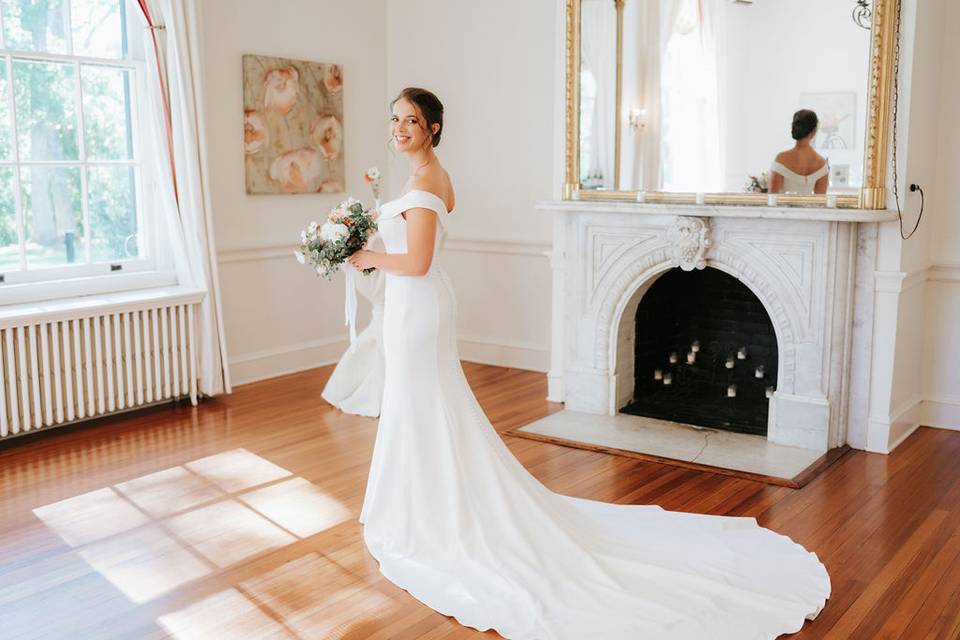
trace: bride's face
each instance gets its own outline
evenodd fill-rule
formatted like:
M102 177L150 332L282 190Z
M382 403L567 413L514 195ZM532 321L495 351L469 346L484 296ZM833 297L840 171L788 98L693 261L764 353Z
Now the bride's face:
M414 104L405 99L401 98L392 106L391 129L391 134L396 150L403 152L409 152L418 150L423 148L428 144L427 140L428 136L423 117L419 113Z

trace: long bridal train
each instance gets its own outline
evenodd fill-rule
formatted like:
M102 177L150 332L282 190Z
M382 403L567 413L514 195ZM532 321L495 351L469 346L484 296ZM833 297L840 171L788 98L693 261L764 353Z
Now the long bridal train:
M450 281L437 263L438 241L433 264L425 276L386 275L383 339L386 368L380 420L360 520L364 525L364 539L384 576L430 607L478 630L492 629L513 640L601 639L643 637L664 640L766 640L797 631L820 612L830 594L830 578L818 557L786 537L759 526L754 517L711 516L667 511L655 505L618 505L556 494L539 482L514 457L481 410L460 367L455 338L456 304ZM448 210L435 194L414 190L382 206L379 225L388 253L407 252L404 211L421 206L437 213L441 235Z

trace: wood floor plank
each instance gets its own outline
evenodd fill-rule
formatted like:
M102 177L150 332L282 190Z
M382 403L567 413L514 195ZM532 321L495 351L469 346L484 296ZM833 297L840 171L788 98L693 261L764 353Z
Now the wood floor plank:
M0 444L0 628L3 637L21 640L95 638L115 640L298 638L305 640L462 640L500 637L494 632L479 633L433 611L383 578L363 543L359 516L378 420L344 414L323 401L319 394L332 369L324 367L239 387L233 395L190 405L160 407ZM791 638L800 639L960 639L960 433L920 428L890 456L850 451L801 489L770 486L750 480L517 437L503 433L563 409L547 400L544 374L465 362L462 366L482 406L514 455L545 485L560 493L624 504L656 504L679 511L751 517L816 552L829 569L834 590L822 613Z

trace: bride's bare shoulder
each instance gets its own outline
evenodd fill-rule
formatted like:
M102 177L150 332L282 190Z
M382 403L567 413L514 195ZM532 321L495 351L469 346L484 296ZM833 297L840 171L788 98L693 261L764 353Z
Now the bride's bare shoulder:
M433 193L442 199L449 212L452 212L455 205L455 196L452 183L447 173L444 169L440 168L437 170L431 171L411 178L410 185L411 189L426 191Z

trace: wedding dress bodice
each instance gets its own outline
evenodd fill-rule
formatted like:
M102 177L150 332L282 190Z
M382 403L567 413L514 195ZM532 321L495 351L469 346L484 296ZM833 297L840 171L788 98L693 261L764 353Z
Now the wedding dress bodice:
M787 194L812 195L817 181L829 172L829 162L825 162L824 165L812 173L807 175L802 175L794 172L780 162L774 161L771 166L771 170L776 172L783 176L783 184L782 193Z
M446 236L445 219L449 214L443 199L429 191L417 190L411 190L396 199L383 203L380 207L377 221L379 233L383 240L387 253L404 253L408 252L405 220L401 214L413 208L426 208L437 212L437 235L433 255L433 262L435 262Z

